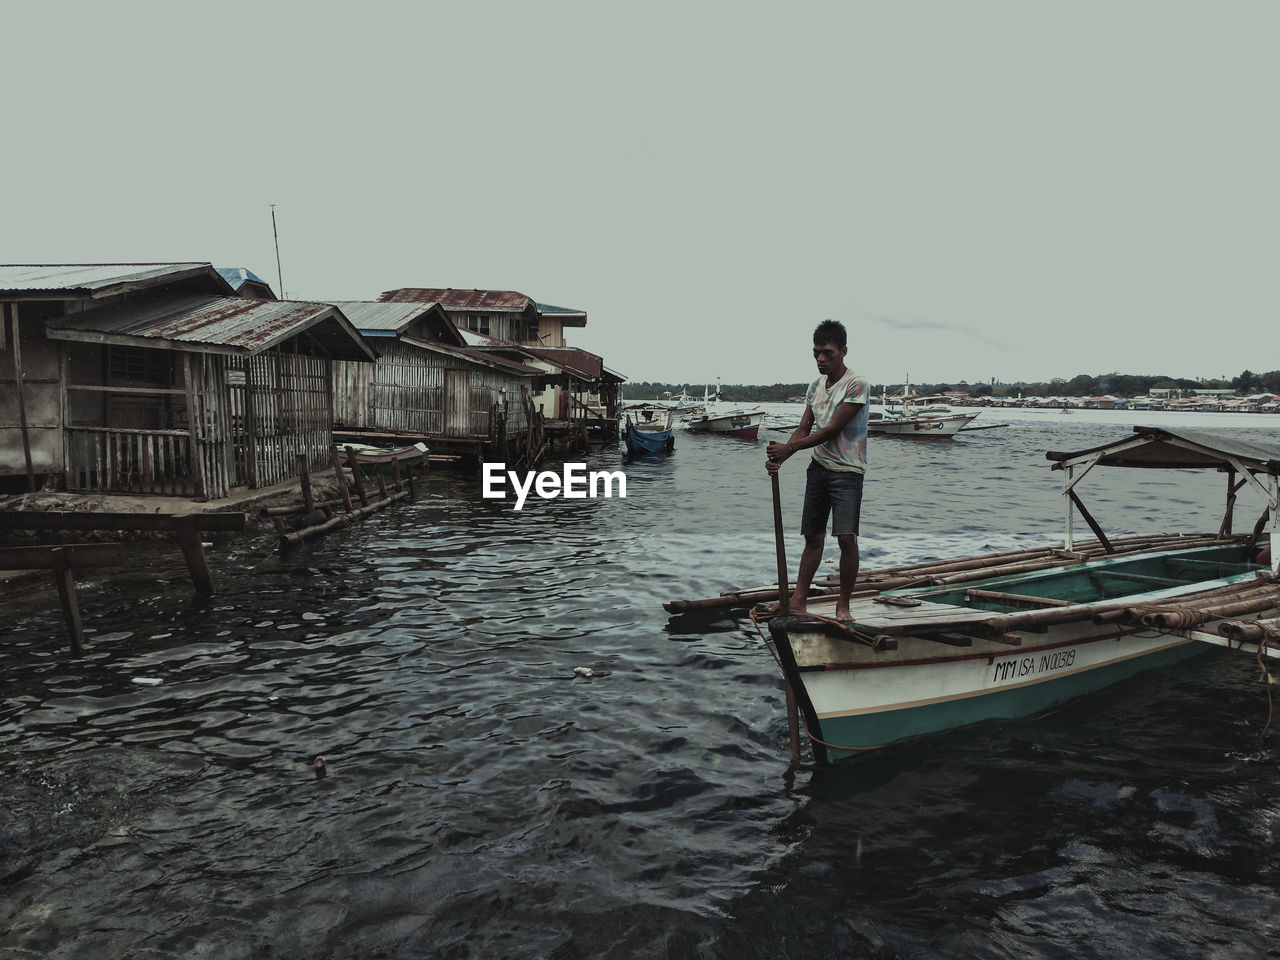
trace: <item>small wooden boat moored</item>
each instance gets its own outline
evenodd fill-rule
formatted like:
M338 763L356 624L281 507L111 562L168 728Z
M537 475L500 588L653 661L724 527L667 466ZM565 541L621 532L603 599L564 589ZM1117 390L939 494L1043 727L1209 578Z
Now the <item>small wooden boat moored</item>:
M1200 433L1137 427L1135 437L1077 452L1048 454L1056 469L1066 470L1067 531L1060 546L874 571L859 580L850 607L852 623L834 621L834 595L811 597L806 615L777 617L769 622L771 642L819 762L825 763L912 738L991 719L1031 716L1145 670L1179 662L1219 645L1280 659L1280 491L1280 445L1239 441ZM1215 535L1162 535L1110 541L1074 492L1079 481L1094 465L1219 469L1228 473L1228 503L1222 526ZM1268 508L1249 535L1231 535L1231 518L1236 492L1247 483L1264 493ZM1073 516L1077 510L1098 539L1081 543L1073 537ZM718 604L716 600L666 604L672 613ZM1269 527L1269 551L1258 553L1264 527ZM762 597L759 591L739 593L734 599L747 602Z
M667 407L646 406L633 408L627 413L624 430L627 450L633 454L664 452L670 452L674 449L673 422L673 411Z
M363 444L347 444L342 447L351 446L354 450L356 459L362 473L369 474L378 472L391 477L395 469L393 463L397 465L401 472L413 467L425 466L429 459L429 447L424 443L418 442L408 446L396 448L384 448Z

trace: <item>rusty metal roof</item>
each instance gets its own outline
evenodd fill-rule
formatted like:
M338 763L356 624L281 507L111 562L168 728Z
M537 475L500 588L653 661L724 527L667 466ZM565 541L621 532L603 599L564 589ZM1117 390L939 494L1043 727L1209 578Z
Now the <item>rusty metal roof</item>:
M258 354L304 332L317 339L331 356L338 359L373 360L375 354L339 309L329 304L307 302L246 299L236 297L170 293L75 313L47 321L48 335L52 338L232 354Z
M599 379L603 372L603 361L601 357L581 349L565 347L539 347L521 346L521 349L533 356L554 364L569 372L586 379Z
M439 302L445 309L462 310L482 310L498 312L522 312L533 305L533 301L524 294L513 291L472 290L445 288L402 288L382 293L379 300L385 302Z
M473 348L459 347L432 341L425 341L414 338L405 338L405 341L416 346L466 360L470 362L496 369L515 375L526 377L541 377L546 375L545 371L518 362L488 351Z
M580 379L591 380L609 378L604 372L603 358L587 351L576 348L536 346L518 343L462 330L461 335L475 351L488 354L501 353L527 356L547 362Z
M93 299L195 277L211 281L210 291L232 292L232 288L209 263L188 262L184 263L116 264L0 265L0 299Z

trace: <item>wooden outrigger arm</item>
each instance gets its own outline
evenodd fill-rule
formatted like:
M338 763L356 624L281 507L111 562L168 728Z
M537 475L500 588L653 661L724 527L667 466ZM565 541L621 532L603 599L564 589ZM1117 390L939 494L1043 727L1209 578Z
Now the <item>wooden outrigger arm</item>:
M1260 654L1280 661L1280 631L1273 626L1271 634L1265 633L1258 639L1235 638L1194 628L1167 631L1188 639L1247 653ZM1276 624L1280 621L1250 621L1261 624Z

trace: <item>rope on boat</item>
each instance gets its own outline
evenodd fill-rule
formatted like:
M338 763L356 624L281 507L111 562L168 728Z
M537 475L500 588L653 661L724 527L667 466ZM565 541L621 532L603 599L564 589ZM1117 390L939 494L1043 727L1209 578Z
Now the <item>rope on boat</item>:
M1259 745L1270 728L1274 714L1274 701L1272 687L1275 682L1268 663L1266 651L1271 642L1280 639L1280 618L1248 620L1229 620L1220 624L1218 630L1220 635L1240 643L1254 642L1256 646L1256 660L1260 674L1259 678L1265 685L1267 694L1268 708L1267 720L1258 735Z

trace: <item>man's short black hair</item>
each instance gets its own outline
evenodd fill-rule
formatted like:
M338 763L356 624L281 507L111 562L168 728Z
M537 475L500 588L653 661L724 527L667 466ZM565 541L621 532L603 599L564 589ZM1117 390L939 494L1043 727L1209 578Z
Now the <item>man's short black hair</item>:
M844 325L838 321L830 319L825 319L815 329L813 335L813 342L816 347L828 343L833 343L837 346L843 348L847 346L847 334Z

